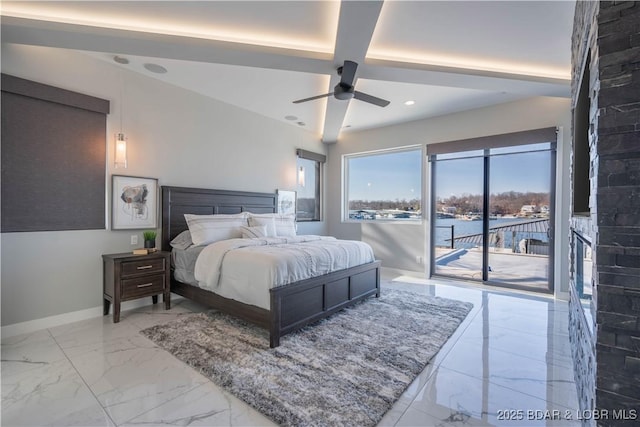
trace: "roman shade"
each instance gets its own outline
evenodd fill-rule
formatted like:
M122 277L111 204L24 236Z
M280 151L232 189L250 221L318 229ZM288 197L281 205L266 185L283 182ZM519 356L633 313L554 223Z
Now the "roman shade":
M2 73L1 149L2 153L1 210L1 232L11 232L100 229L105 227L106 116L109 112L109 101L8 75Z
M477 150L521 145L534 144L544 142L555 142L557 138L555 127L550 127L518 132L481 137L430 144L427 145L427 156L452 153Z

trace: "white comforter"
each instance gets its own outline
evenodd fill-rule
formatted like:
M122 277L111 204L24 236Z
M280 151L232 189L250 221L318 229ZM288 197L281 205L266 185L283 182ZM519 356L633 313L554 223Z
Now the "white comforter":
M293 237L246 239L232 239L216 242L205 247L197 258L195 266L195 277L201 287L212 291L222 296L267 309L269 309L269 289L339 270L374 261L373 251L369 245L359 241L341 240L324 236L302 235Z

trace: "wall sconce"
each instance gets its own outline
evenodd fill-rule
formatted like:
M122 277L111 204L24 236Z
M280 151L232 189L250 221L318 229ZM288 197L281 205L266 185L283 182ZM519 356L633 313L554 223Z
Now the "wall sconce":
M298 172L298 185L301 187L305 187L305 170L303 166L300 166Z
M116 134L115 147L114 168L127 168L127 139L123 132L124 97L124 89L125 82L124 80L125 76L121 74L121 87L120 98L121 104L119 114L120 112L120 131ZM113 60L120 64L128 64L129 60L126 58L115 56Z
M127 168L127 139L123 133L116 133L115 150L115 159L114 164L115 168Z

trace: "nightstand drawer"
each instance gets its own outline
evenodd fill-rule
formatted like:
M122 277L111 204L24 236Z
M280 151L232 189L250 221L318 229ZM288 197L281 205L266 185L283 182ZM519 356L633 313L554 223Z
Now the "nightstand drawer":
M155 275L150 275L129 279L122 279L122 298L124 299L134 297L153 295L163 293L164 289L165 278L165 274L159 274Z
M126 276L145 273L161 272L165 272L165 258L156 258L150 259L145 259L132 261L122 262L122 275Z

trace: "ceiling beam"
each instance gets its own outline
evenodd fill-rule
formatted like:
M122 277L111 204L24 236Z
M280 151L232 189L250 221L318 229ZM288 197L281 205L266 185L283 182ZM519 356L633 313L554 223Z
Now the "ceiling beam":
M2 42L118 54L232 65L330 75L330 80L327 92L332 92L340 79L335 70L347 60L355 61L359 64L354 83L360 78L375 80L495 91L534 96L570 97L570 80L509 73L376 59L365 59L384 1L371 1L342 1L341 6L334 54L327 53L281 48L182 36L63 23L7 16L1 16L1 38ZM350 101L341 101L329 96L327 100L322 139L325 143L337 142Z
M3 42L21 44L109 53L116 53L122 55L132 55L209 63L225 64L322 74L335 73L332 54L317 52L247 44L199 38L81 25L6 16L1 17L1 37Z
M493 71L374 59L364 59L375 26L376 6L380 9L382 2L358 2L343 2L335 54L290 49L136 31L114 29L6 16L1 17L1 36L3 42L109 53L113 53L210 63L215 63L331 75L329 91L340 81L335 69L348 59L360 63L356 77L377 80L487 90L493 90L544 96L570 96L570 80ZM359 20L367 21L369 31L358 31Z
M490 71L456 67L451 67L428 64L412 63L384 60L367 59L366 63L359 66L359 77L366 79L438 86L497 91L535 96L546 96L571 97L570 90L571 80L495 71Z
M328 92L332 92L334 88L339 82L340 78L335 71L347 59L363 65L383 4L383 0L377 1L345 1L341 2L334 57L334 71L332 72ZM350 101L340 101L330 96L327 103L322 141L326 143L336 143L338 138L347 110ZM354 85L358 78L359 69L354 80Z

